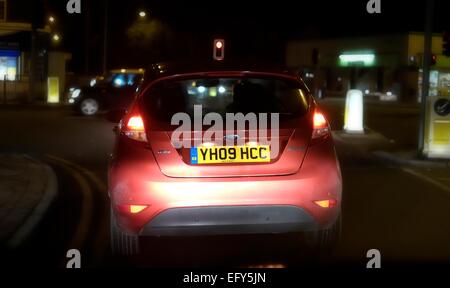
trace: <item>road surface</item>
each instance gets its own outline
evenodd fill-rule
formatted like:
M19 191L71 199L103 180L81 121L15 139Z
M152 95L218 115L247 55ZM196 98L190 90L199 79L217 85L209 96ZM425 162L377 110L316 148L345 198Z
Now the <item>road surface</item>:
M33 234L16 250L3 250L2 265L15 266L65 267L67 250L75 248L81 251L83 267L105 267L128 266L136 264L112 257L109 251L109 203L106 184L106 169L109 155L113 147L113 124L106 121L101 117L88 118L74 115L66 108L33 107L16 109L0 107L0 127L3 136L0 142L0 153L25 153L41 160L53 167L58 178L58 196ZM366 252L370 249L380 249L383 261L397 261L406 262L450 260L450 208L450 177L445 170L396 166L382 161L357 144L336 141L344 182L343 225L342 239L333 255L321 261L334 264L355 263L364 267L367 261ZM290 250L296 243L290 239L272 237L234 237L182 238L155 240L146 248L150 251L144 262L151 266L212 266L243 267L263 265L289 265ZM416 146L418 112L416 108L391 105L374 105L366 108L366 126L385 135L390 143L401 149L412 149ZM343 107L341 102L324 102L322 106L334 129L342 129Z

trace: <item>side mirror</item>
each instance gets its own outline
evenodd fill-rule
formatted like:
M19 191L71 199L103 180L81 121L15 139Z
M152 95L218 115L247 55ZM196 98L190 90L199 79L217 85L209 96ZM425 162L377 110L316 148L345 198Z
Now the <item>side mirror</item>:
M125 114L126 110L122 109L117 109L119 110L112 110L108 111L106 117L109 122L115 123L119 123L121 119L122 119Z

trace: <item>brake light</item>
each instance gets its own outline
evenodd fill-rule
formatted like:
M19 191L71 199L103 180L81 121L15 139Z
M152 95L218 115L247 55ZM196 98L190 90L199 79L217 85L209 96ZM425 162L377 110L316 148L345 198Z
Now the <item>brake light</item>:
M314 115L314 128L323 128L327 126L327 123L325 118L323 114L319 112L315 112Z
M126 124L123 130L124 134L131 139L138 141L145 142L147 141L144 124L142 117L140 115L136 115L131 117L126 121Z
M330 132L330 128L327 121L325 117L321 112L317 111L315 111L313 117L313 129L312 138L315 139L329 135Z
M143 122L142 117L138 116L134 116L129 119L127 124L127 128L134 130L142 130L144 129L144 125Z

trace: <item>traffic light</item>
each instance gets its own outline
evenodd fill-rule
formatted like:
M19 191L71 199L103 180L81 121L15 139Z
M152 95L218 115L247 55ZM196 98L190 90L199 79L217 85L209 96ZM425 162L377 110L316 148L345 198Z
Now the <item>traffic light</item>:
M448 31L444 31L443 36L443 52L442 54L448 57L450 57L450 33Z
M436 64L437 57L434 53L433 55L432 53L430 61L430 65L433 66Z
M224 59L225 51L225 41L222 39L215 39L213 45L213 59L219 61Z

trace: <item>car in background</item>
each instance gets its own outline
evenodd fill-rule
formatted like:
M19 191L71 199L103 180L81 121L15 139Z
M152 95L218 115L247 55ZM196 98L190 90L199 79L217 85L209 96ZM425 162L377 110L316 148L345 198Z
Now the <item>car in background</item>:
M342 184L340 168L332 138L330 126L304 82L295 74L282 69L253 67L248 65L219 62L207 64L158 65L148 70L148 75L132 105L125 111L111 113L110 120L120 122L116 130L116 141L108 172L108 192L111 202L111 241L113 252L123 255L133 255L139 253L140 244L148 237L175 236L292 234L299 235L314 247L328 247L339 237L342 193ZM229 131L223 130L224 139L233 143L221 147L213 142L202 142L194 147L176 147L172 138L178 127L170 120L173 115L182 112L192 116L194 105L202 105L205 114L211 112L221 115L229 113L276 113L280 115L279 132L273 139L272 145L261 145L260 138L252 139L248 125L242 130ZM192 125L183 141L194 142L206 131ZM268 158L273 145L277 145L279 153ZM244 152L261 148L259 155ZM236 144L239 139L243 140L244 145ZM231 155L240 149L239 156ZM262 148L269 154L261 155ZM260 129L261 135L268 132ZM228 156L219 156L226 151Z
M87 116L92 116L98 113L98 112L107 110L125 108L131 103L136 93L137 89L142 82L144 73L144 69L118 69L116 70L111 70L109 76L105 77L100 76L91 79L89 85L81 87L73 87L69 89L69 94L68 101L78 113Z

